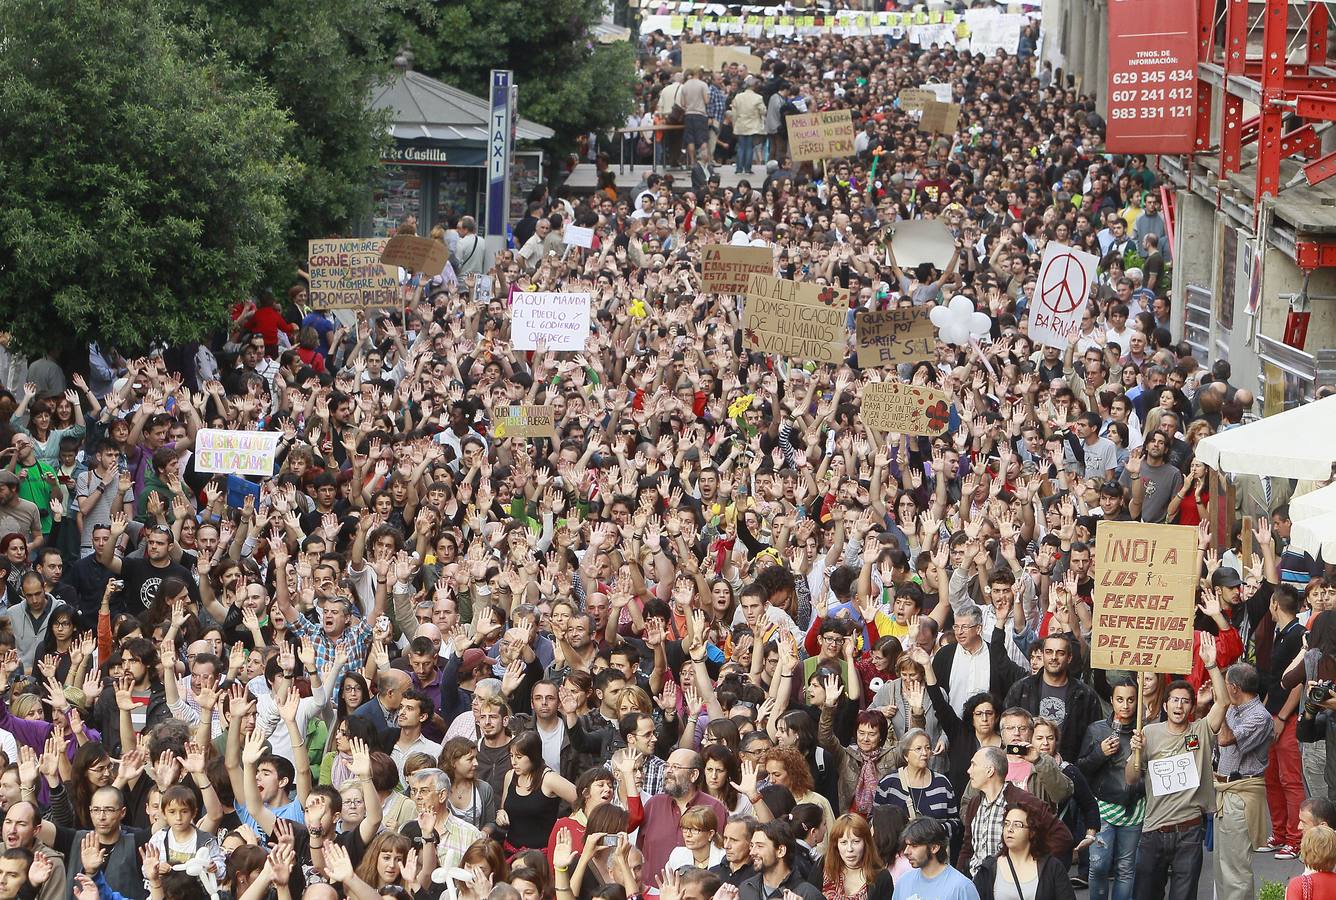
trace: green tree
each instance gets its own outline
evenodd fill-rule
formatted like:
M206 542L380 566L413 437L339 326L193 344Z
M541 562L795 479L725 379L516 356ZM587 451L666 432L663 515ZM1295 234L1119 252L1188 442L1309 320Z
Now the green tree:
M176 33L151 0L8 0L0 5L0 301L0 311L19 345L30 350L71 346L92 339L136 349L157 338L174 342L196 339L225 321L228 305L247 293L282 252L286 193L300 167L282 151L292 127L269 91L219 61L182 52Z
M270 86L296 126L287 132L283 148L303 164L287 193L290 215L284 239L296 260L305 257L307 239L345 233L370 210L372 182L378 172L381 152L388 144L388 113L369 110L367 101L375 80L391 74L386 46L391 43L391 0L169 0L172 18L191 26L187 34L200 34L212 50L219 51ZM292 278L290 265L281 277Z
M416 56L414 67L453 86L487 97L491 68L514 70L522 116L556 130L558 144L567 146L581 132L621 126L629 110L635 78L635 48L628 42L601 44L590 38L590 26L601 19L604 0L426 0L415 14L406 18L404 33Z

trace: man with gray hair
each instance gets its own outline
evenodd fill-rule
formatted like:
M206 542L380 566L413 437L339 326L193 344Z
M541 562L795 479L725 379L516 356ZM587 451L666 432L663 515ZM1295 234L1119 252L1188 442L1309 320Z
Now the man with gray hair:
M493 677L483 679L477 682L473 694L470 708L456 716L445 733L442 743L448 742L452 737L464 737L476 742L481 737L476 718L478 704L482 701L502 702L501 680Z
M1214 777L1216 809L1213 861L1216 895L1219 900L1241 900L1255 896L1252 848L1264 846L1267 835L1267 789L1265 777L1270 749L1275 737L1270 714L1260 698L1261 680L1257 670L1248 663L1235 663L1225 673L1225 686L1228 703L1219 735L1220 757ZM1296 859L1297 847L1281 846L1274 856L1278 859ZM1215 703L1224 703L1227 698L1216 696Z
M977 873L984 860L997 854L1002 845L1002 825L1007 807L1014 803L1026 808L1031 831L1046 833L1049 837L1048 853L1060 859L1066 858L1071 851L1073 844L1071 833L1060 819L1056 818L1047 805L1031 794L1006 780L1009 766L1006 752L1001 747L982 747L974 754L969 767L969 784L977 793L967 805L962 816L964 836L956 868L972 877Z
M420 769L408 777L409 792L417 811L417 818L405 824L399 831L403 836L411 839L418 848L422 863L430 871L438 867L457 867L470 844L484 836L477 828L454 815L448 801L451 784L448 774L438 768Z
M484 240L477 233L477 225L474 217L466 215L460 218L457 225L458 241L453 249L452 260L457 276L480 275L485 271L484 264L486 255L484 251Z
M945 688L950 703L958 716L962 714L965 703L970 697L982 692L991 693L999 708L1011 685L1025 673L1009 659L1004 646L1002 633L991 628L986 642L982 624L982 612L977 605L970 603L956 610L953 630L957 643L947 645L935 655L931 663L938 683ZM967 550L964 565L971 565L973 554ZM1002 622L1001 626L1004 630L1008 623Z

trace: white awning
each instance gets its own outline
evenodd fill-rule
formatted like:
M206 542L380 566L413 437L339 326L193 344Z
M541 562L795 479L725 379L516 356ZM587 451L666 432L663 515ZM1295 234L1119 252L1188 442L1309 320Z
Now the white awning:
M1336 484L1332 484L1292 499L1289 504L1290 517L1293 522L1312 518L1329 513L1336 513Z
M1278 414L1207 437L1196 446L1195 457L1212 468L1231 474L1248 474L1321 481L1331 479L1333 463L1336 459L1336 395L1305 404Z
M1323 560L1336 560L1336 512L1328 512L1298 521L1293 521L1290 538L1290 548L1305 551L1316 560L1320 555Z

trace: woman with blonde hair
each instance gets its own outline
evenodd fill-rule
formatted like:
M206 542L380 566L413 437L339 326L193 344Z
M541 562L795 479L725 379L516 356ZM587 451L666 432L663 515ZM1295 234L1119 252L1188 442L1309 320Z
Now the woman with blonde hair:
M690 868L709 869L723 861L724 856L715 813L710 807L703 805L694 805L682 813L680 820L683 844L673 849L666 864L666 870L677 873Z
M837 818L829 832L824 860L824 873L822 893L826 900L890 900L893 893L893 881L878 852L868 820L857 813L847 813Z
M1323 823L1306 830L1301 841L1299 853L1301 860L1309 871L1290 879L1286 889L1285 900L1306 900L1336 896L1336 831Z

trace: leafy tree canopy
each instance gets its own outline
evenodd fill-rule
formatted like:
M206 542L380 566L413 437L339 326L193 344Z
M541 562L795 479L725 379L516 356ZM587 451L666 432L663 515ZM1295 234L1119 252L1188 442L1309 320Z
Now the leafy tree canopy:
M132 349L158 339L174 342L196 339L225 320L227 306L251 290L283 251L290 193L303 168L287 149L295 129L270 91L225 62L190 52L152 0L8 0L0 6L0 213L0 309L19 346L37 351L94 339Z

